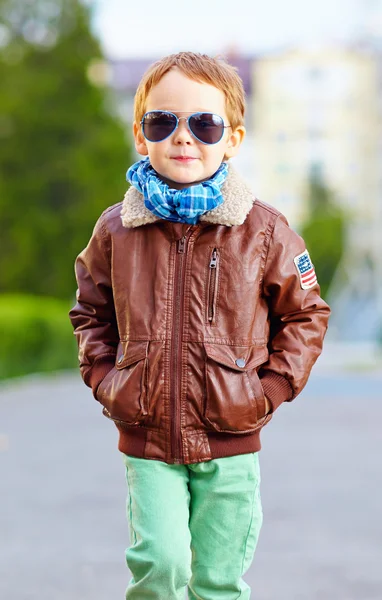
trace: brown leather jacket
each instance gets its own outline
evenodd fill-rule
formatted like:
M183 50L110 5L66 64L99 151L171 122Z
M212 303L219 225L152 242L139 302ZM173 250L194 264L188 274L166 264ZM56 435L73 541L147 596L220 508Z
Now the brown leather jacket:
M302 389L321 350L330 310L319 294L319 286L303 290L294 258L305 251L305 243L288 225L284 216L273 208L256 200L231 167L223 188L224 202L201 217L197 225L170 222L158 218L146 209L141 194L131 186L122 202L106 209L97 222L88 245L76 259L77 303L69 313L79 347L79 360L82 377L103 407L103 413L115 422L119 431L119 449L126 454L173 463L188 464L225 456L253 452L261 449L259 432L282 402L293 400ZM272 406L271 412L265 415L265 393Z

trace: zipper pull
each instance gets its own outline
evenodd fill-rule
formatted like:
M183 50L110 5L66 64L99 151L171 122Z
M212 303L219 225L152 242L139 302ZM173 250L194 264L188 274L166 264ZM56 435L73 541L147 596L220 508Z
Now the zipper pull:
M183 237L179 239L178 248L178 253L183 253L185 252L185 248L186 236L185 234Z
M189 236L189 232L196 228L196 226L194 225L190 225L187 229L185 233L179 241L178 246L178 253L185 253L185 249L186 241Z
M212 269L213 268L217 268L217 250L215 249L214 248L213 252L209 267Z

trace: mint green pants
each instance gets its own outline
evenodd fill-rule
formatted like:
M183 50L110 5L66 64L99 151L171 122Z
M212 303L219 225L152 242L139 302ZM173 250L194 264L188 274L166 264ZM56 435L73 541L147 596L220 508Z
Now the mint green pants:
M123 454L125 464L128 489L127 512L131 546L126 549L126 562L132 574L126 592L126 600L183 600L188 586L188 598L194 600L246 600L250 598L250 586L241 578L252 562L262 523L262 512L260 494L260 474L258 453L250 453L186 465L175 465L155 460L142 459Z

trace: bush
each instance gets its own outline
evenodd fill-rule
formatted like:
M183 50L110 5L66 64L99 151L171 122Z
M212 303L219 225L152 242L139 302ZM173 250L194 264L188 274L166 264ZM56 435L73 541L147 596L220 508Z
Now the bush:
M302 226L301 234L306 244L315 267L322 297L326 299L335 273L343 254L345 241L345 229L347 217L337 203L333 193L319 179L312 177L309 183L309 195L308 199L310 211L309 217Z
M340 212L334 210L331 212L322 212L322 214L313 216L309 221L305 223L302 231L302 235L309 249L310 255L314 264L321 290L321 295L326 299L330 286L343 253L344 237L344 218Z
M44 372L62 369L74 368L78 365L77 356L77 346L68 314L70 307L67 302L55 298L26 295L5 294L0 296L0 379L10 378L36 372Z

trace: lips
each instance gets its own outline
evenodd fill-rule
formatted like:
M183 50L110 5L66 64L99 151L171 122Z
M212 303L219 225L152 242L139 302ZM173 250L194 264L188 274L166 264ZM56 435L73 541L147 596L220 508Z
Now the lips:
M174 160L185 163L190 162L197 159L195 157L185 156L174 156L173 159Z

